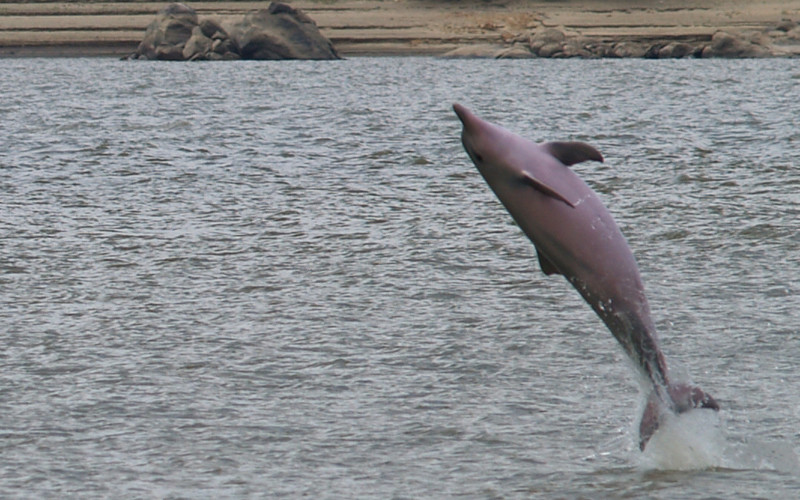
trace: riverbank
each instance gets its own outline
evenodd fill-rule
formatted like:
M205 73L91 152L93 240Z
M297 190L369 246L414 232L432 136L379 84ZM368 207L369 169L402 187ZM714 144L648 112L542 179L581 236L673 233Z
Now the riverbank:
M609 45L624 43L641 44L697 43L709 42L716 31L756 34L767 39L776 55L800 56L800 29L792 27L800 20L800 0L767 0L756 2L741 0L710 0L701 7L689 0L664 0L636 6L626 0L567 0L563 1L481 0L456 1L452 0L320 0L289 2L307 13L345 57L363 55L440 55L461 47L528 45L532 35L548 28L556 28L571 37ZM146 27L168 2L37 2L33 3L0 3L0 56L12 57L41 56L122 56L132 53L142 39ZM204 17L239 18L248 12L266 7L268 2L185 2Z

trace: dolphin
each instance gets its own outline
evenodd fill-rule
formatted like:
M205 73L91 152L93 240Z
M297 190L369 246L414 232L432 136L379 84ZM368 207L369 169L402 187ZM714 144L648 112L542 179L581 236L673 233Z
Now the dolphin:
M549 142L537 144L480 118L460 104L454 104L453 109L463 125L462 144L480 173L520 228L535 246L542 271L547 275L562 274L598 315L651 386L650 394L639 427L639 446L642 452L668 412L679 414L694 408L720 409L718 403L700 388L671 381L664 355L659 348L656 331L635 258L617 224L596 193L568 167L588 160L603 162L603 157L593 146L579 142Z

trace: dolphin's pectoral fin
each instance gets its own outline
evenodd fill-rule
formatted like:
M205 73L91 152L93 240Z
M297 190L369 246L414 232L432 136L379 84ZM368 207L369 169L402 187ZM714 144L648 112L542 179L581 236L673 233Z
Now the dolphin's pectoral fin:
M574 209L575 205L551 187L535 178L526 172L523 175L523 182L544 194L563 202Z
M600 152L593 147L585 143L579 142L547 142L542 145L553 156L566 166L569 166L589 160L603 162L604 160Z
M562 274L549 258L547 258L537 247L537 254L540 265L542 270L545 274L549 276L555 274Z

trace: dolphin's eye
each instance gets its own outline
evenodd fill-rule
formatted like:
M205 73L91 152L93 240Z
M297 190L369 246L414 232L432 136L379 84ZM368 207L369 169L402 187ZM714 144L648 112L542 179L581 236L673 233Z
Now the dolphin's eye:
M483 163L483 159L481 155L477 153L473 153L474 158L477 162L482 163Z

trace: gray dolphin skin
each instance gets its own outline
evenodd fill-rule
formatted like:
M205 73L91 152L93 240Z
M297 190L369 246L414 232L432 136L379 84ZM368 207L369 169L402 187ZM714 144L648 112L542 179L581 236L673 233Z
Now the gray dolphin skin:
M547 275L562 274L602 320L653 387L640 424L639 446L642 451L668 411L680 413L696 408L720 409L715 400L697 387L671 383L665 358L658 345L656 332L636 262L626 240L609 212L594 191L568 167L589 160L603 162L603 156L590 145L578 142L550 142L537 144L480 118L459 103L452 106L463 126L462 141L464 148L483 177L520 228L534 244L542 271Z

